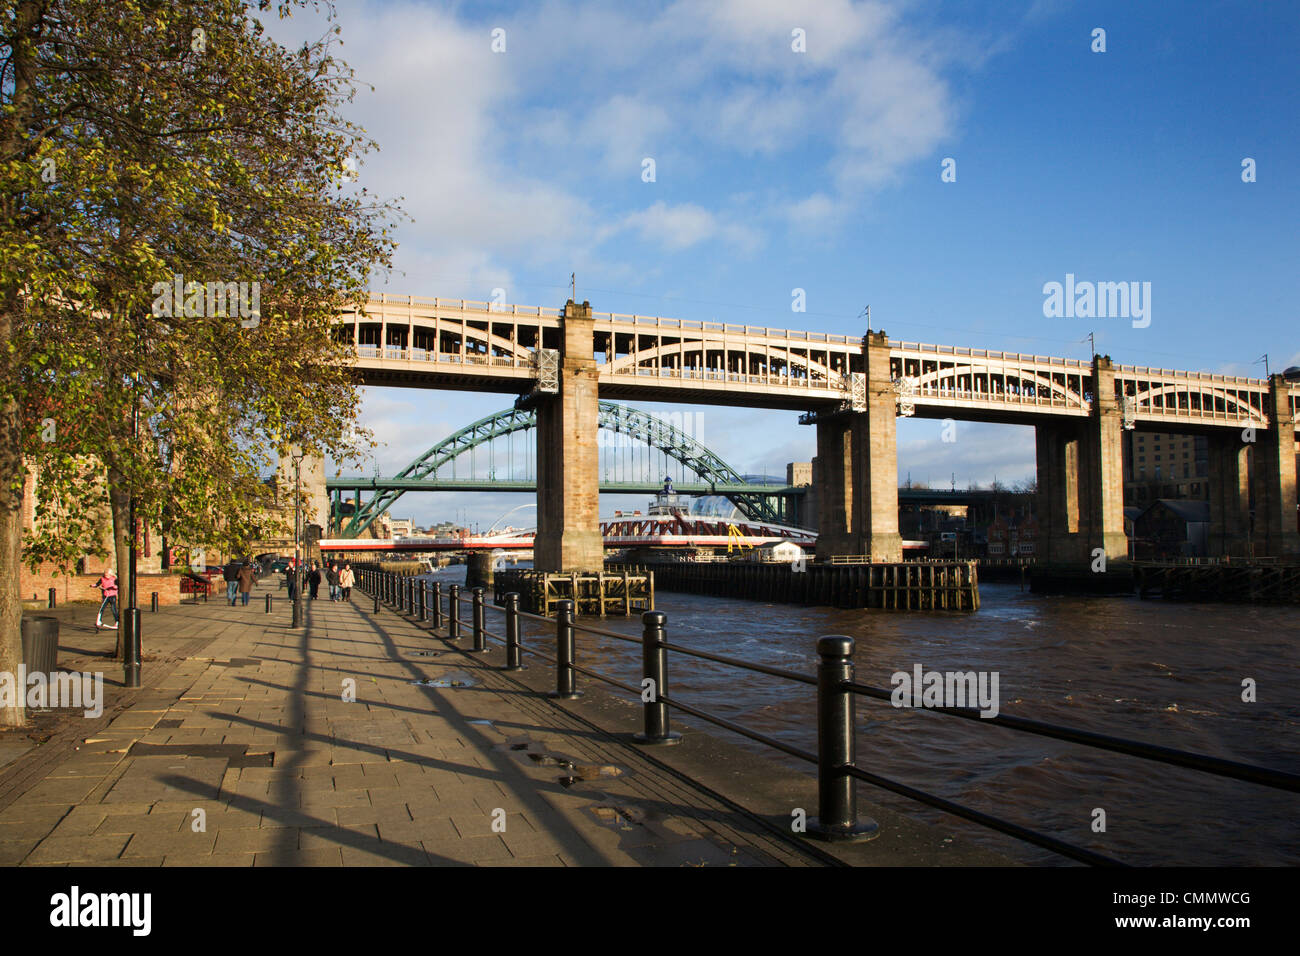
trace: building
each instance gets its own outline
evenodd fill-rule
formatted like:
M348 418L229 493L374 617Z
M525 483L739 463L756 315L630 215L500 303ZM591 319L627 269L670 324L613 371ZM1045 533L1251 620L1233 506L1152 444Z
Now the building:
M805 560L805 553L803 548L798 544L787 539L753 548L746 556L746 560L762 563L790 563Z
M987 555L994 558L1003 557L1034 557L1037 552L1037 540L1039 536L1039 525L1036 517L1031 514L1014 514L1007 516L997 514L987 528Z
M1144 508L1159 498L1209 500L1209 466L1208 441L1207 437L1164 433L1154 433L1135 430L1123 432L1124 504Z
M1210 510L1208 501L1156 499L1134 520L1133 555L1137 559L1205 556L1207 551Z

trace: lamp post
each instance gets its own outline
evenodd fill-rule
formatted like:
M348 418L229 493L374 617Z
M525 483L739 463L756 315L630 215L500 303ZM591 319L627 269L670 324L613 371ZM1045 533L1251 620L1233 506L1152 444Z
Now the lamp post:
M303 585L302 564L301 515L300 484L300 468L304 452L300 445L293 444L288 451L294 464L295 484L294 502L295 506L294 561L294 597L292 609L292 628L302 627L302 589Z

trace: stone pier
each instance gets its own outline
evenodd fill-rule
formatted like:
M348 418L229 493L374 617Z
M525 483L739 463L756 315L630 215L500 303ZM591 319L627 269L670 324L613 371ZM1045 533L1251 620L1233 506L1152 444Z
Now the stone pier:
M1268 402L1271 428L1257 431L1255 435L1253 481L1255 519L1254 542L1255 554L1279 557L1300 555L1300 534L1297 530L1297 495L1295 425L1288 384L1282 376L1275 374L1270 377Z
M891 377L888 339L884 332L869 332L864 339L864 358L866 370L866 410L846 411L820 418L817 423L818 548L818 559L839 555L870 555L874 561L895 562L902 560L902 543L898 522L896 414L897 398Z
M598 490L598 415L597 368L594 356L593 317L589 301L578 306L570 299L561 318L561 347L558 394L537 400L537 531L534 548L536 569L550 571L599 571L603 566L603 546L599 531Z
M1123 525L1122 420L1114 383L1113 365L1109 357L1095 356L1093 364L1091 413L1087 419L1056 420L1036 426L1038 509L1042 557L1050 562L1091 563L1096 549L1101 549L1109 562L1127 558L1127 540Z
M1248 554L1251 531L1248 445L1242 441L1241 432L1217 430L1208 437L1208 484L1210 511L1210 523L1207 547L1209 556L1244 556Z

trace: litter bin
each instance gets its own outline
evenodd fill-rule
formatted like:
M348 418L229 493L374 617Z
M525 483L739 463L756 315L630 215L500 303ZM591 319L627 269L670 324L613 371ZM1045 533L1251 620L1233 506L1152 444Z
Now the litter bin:
M23 661L28 673L41 673L50 674L56 671L59 631L59 619L50 616L34 617L23 616L21 623L21 637Z

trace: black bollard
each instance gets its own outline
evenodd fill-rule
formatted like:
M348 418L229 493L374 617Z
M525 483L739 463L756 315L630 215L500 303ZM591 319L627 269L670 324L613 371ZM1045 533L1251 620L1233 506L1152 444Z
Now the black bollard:
M565 599L558 602L556 617L557 659L556 678L556 690L547 696L563 699L574 699L582 695L576 689L576 673L573 667L575 660L575 643L573 623L573 615L574 601Z
M267 594L265 597L265 613L269 614L272 613L273 607L273 598L271 594Z
M57 589L51 586L48 590L48 609L55 609L57 601Z
M124 643L123 660L124 686L131 688L141 687L142 654L141 649L141 621L139 608L126 608L119 625L127 630L123 636Z
M441 609L442 605L441 582L434 581L433 586L432 624L435 629L442 628L442 613Z
M460 639L460 585L452 584L449 589L448 614L448 639L454 641Z
M635 742L651 745L674 745L680 742L682 734L670 731L668 706L662 698L666 695L666 663L667 651L665 647L666 616L663 612L651 611L643 614L643 670L644 732L634 735Z
M505 595L505 622L506 662L503 669L507 671L515 671L522 670L519 613L519 593L512 592Z
M472 610L473 641L472 652L481 653L486 651L484 591L484 587L475 587L473 591Z
M852 659L854 640L848 636L824 636L818 640L818 817L807 822L809 836L829 841L860 841L872 839L878 835L878 825L871 819L858 820L856 780L844 770L855 765L854 696L843 684L853 680L854 666Z
M155 591L151 593L151 612L157 612L159 605L159 593Z

